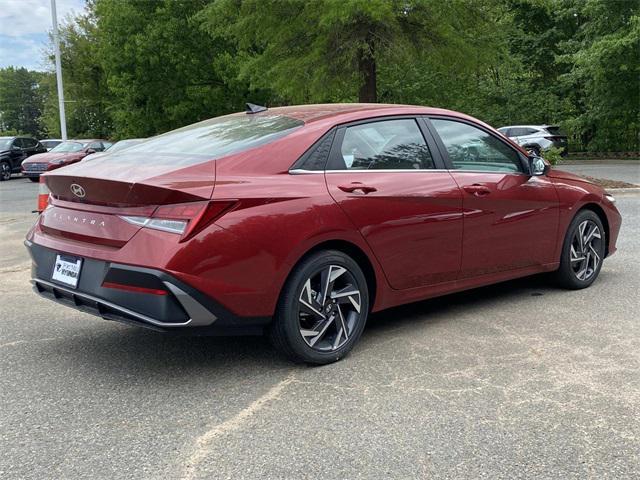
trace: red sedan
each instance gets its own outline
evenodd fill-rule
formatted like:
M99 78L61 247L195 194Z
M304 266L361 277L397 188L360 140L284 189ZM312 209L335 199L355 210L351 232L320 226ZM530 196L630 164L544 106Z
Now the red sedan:
M613 198L601 188L574 175L550 168L540 157L532 157L488 125L458 112L421 107L369 104L341 104L259 109L209 120L159 136L131 148L45 174L52 201L28 235L26 243L33 259L33 283L37 292L50 299L110 319L164 331L187 329L200 333L268 333L277 347L292 359L321 364L338 360L353 347L362 333L369 313L401 304L543 272L553 272L561 286L573 289L588 287L598 277L604 259L615 251L621 219Z
M105 140L95 139L89 140L71 140L62 142L47 152L31 156L22 162L22 174L34 182L39 181L39 178L42 173L67 165L78 162L88 155L102 151L112 143Z

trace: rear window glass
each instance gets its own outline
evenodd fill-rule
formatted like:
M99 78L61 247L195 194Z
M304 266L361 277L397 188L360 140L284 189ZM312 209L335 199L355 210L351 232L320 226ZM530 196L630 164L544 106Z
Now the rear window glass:
M173 163L186 165L210 159L218 158L269 143L286 135L305 124L301 121L284 115L250 115L242 113L218 117L175 130L152 138L114 154L114 161L121 157L126 160L135 155L137 162L161 163L171 158Z
M551 126L545 128L547 132L548 132L552 135L557 136L566 136L566 135L562 129L558 126Z

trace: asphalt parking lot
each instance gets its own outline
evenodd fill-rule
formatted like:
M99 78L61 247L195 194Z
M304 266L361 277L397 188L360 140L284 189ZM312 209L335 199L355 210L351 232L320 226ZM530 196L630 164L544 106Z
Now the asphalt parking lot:
M590 163L586 162L582 163L563 164L558 168L580 175L626 182L631 184L640 185L640 161L621 160L619 161L612 161L604 163Z
M264 339L171 337L102 320L41 300L30 290L28 257L21 241L32 221L37 184L18 178L0 184L0 273L2 280L0 311L0 479L150 478L509 478L639 478L640 467L640 194L619 194L618 204L624 218L617 253L606 261L598 281L588 290L569 292L551 287L544 276L520 280L390 310L374 316L352 354L337 364L316 368L292 365L278 356Z

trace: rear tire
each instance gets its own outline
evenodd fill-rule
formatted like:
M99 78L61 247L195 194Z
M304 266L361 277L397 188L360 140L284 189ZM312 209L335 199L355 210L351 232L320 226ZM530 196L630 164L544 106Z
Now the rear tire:
M580 289L588 287L595 281L600 272L605 255L606 235L602 222L596 213L591 210L582 210L574 218L568 228L564 240L559 268L556 272L556 279L560 286L569 289Z
M0 163L0 181L5 181L10 180L12 172L11 170L11 166L8 162L4 161Z
M360 337L365 326L369 310L369 296L366 279L360 267L351 257L337 250L323 250L306 257L294 268L281 293L275 315L269 330L269 336L275 348L293 361L320 365L334 362L345 356L353 347Z
M36 183L34 182L39 182L39 177L28 177L30 181Z

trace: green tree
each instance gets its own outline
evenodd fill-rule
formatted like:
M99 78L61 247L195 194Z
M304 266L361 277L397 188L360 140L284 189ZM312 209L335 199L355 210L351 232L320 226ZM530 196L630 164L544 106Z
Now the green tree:
M96 58L100 59L109 90L114 97L109 109L117 134L123 136L148 136L200 120L238 109L245 98L246 86L236 80L233 70L233 59L225 42L213 39L191 22L191 17L200 11L208 2L201 0L120 1L96 0L93 6L96 19L98 46Z
M575 16L579 26L577 34L565 44L565 54L558 60L569 65L570 69L564 79L578 95L579 109L569 123L572 130L581 136L583 143L596 150L618 150L627 149L640 151L640 3L623 0L588 0L575 4Z
M407 64L424 58L434 51L454 52L461 57L473 58L477 52L476 45L458 34L473 22L483 22L485 5L468 0L451 0L445 3L422 0L256 0L215 0L198 15L203 27L215 37L231 41L238 47L239 77L250 82L253 87L273 89L286 102L340 101L357 99L362 102L377 102L379 94L379 70L385 72L387 67L402 62Z
M13 131L38 137L43 133L40 121L43 105L43 98L40 89L41 74L22 68L7 67L0 70L0 131Z

